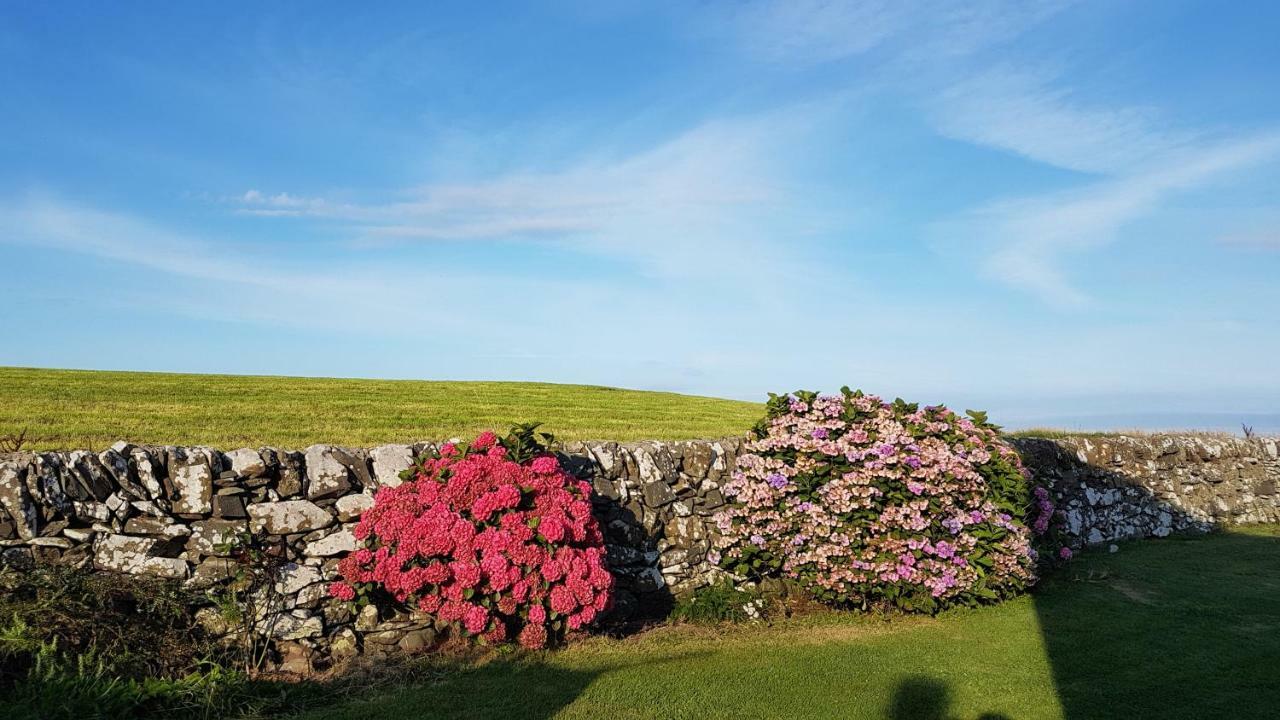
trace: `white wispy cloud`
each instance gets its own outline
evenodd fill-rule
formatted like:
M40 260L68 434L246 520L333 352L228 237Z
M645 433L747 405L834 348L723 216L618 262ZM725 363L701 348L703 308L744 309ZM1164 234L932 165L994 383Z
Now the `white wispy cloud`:
M801 214L806 204L787 187L789 146L810 121L793 112L781 112L757 117L710 121L649 148L618 158L586 157L555 171L510 171L478 182L432 184L400 190L394 200L383 202L343 202L250 190L238 199L240 212L274 216L303 217L337 224L358 241L465 241L531 239L626 260L646 272L679 277L704 274L710 265L735 276L761 266L787 266L796 261L801 248L794 237L782 242L768 228L785 228L788 220Z
M751 55L767 61L803 65L842 60L886 47L898 55L936 60L940 57L964 54L1010 39L1072 4L1069 0L976 0L960 3L934 2L930 0L758 0L731 6L727 16L710 25L712 34L726 36Z
M991 248L983 264L984 271L1005 283L1030 291L1052 304L1070 307L1088 303L1091 298L1072 283L1062 266L1066 260L1079 253L1114 241L1124 225L1157 208L1171 194L1200 187L1233 172L1275 160L1280 154L1280 132L1267 134L1180 151L1165 157L1151 169L1131 176L1099 182L1078 190L995 203L970 213L957 222L946 224L941 232L946 239L986 245Z
M1081 172L1114 174L1129 173L1196 141L1196 133L1164 129L1156 111L1149 108L1093 106L1077 97L1070 89L1053 84L1044 73L1004 68L995 68L974 73L955 81L925 102L937 130L949 137L1016 153L1032 160Z

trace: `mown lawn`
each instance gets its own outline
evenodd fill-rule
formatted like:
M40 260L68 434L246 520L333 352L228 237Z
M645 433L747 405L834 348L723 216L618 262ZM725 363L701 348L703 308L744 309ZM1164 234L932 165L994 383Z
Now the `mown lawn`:
M309 720L444 718L853 718L1276 718L1280 693L1280 528L1246 528L1227 534L1125 543L1118 553L1093 552L1044 583L1035 595L996 607L951 613L932 619L825 615L760 627L743 626L720 629L669 627L626 639L598 639L535 657L503 657L446 674L438 681L358 696L299 717Z
M29 449L101 447L120 439L154 444L205 444L223 448L268 445L300 447L320 442L359 446L469 435L488 428L504 429L513 422L538 421L562 439L680 439L742 435L763 413L763 405L730 400L592 386L533 383L399 381L0 368L0 437L27 431Z

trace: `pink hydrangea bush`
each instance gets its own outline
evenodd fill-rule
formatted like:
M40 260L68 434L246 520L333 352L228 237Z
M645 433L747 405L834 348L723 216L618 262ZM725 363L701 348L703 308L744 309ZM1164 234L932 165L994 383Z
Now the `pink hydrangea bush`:
M396 602L458 626L467 634L495 644L515 639L527 648L542 648L569 631L584 627L609 607L614 580L606 566L602 534L591 512L590 485L564 473L555 457L544 452L523 463L512 459L493 433L483 433L468 446L444 445L438 453L421 459L401 485L378 490L374 505L362 515L353 533L364 546L341 560L338 568L344 580L331 584L330 595L346 601L380 590Z
M898 400L892 403L845 388L839 397L804 392L770 398L767 416L756 428L725 490L732 503L715 518L722 536L717 544L723 566L744 577L782 577L799 583L822 602L844 606L889 606L912 611L933 612L949 606L996 601L1021 592L1036 580L1032 530L1047 531L1056 512L1046 490L1034 487L1017 454L1003 442L981 412L964 418L941 406L921 407Z

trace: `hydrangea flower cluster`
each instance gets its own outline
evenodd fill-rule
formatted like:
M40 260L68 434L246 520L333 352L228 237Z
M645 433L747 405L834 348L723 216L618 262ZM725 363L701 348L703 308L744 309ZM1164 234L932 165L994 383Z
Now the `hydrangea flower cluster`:
M1046 490L1034 487L1017 454L1003 442L981 412L962 417L942 406L921 407L898 400L892 403L845 388L839 397L804 392L770 398L767 417L758 424L725 490L732 503L717 516L720 562L731 571L749 577L779 576L799 582L819 600L835 605L890 606L912 611L934 612L948 606L995 601L1019 593L1036 579L1032 530L1047 531L1056 511Z
M467 446L448 444L410 469L407 481L396 487L384 487L376 493L374 506L362 515L353 532L365 546L340 560L339 571L344 579L329 586L330 595L347 601L380 589L397 602L461 627L467 634L495 644L514 639L527 648L542 648L568 631L586 626L609 606L614 581L606 566L603 538L590 506L590 485L564 473L554 455L542 454L525 463L515 462L492 432L485 432Z

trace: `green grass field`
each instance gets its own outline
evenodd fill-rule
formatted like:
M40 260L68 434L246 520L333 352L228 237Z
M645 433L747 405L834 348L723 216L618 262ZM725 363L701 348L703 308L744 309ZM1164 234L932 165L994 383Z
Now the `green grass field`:
M1244 528L1230 534L1124 543L1118 553L1090 552L1044 583L1035 594L995 607L953 612L932 619L828 614L765 626L739 626L717 629L674 625L626 639L596 638L563 650L523 658L506 656L441 675L437 681L367 692L301 717L307 720L409 719L462 717L513 720L540 718L763 718L1020 719L1275 717L1280 694L1280 528Z
M268 445L299 447L321 442L359 446L470 435L485 429L504 429L513 422L540 421L561 439L690 439L744 434L763 413L763 405L730 400L592 386L533 383L399 381L0 368L0 437L27 431L29 449L101 447L120 439L154 444L205 444L223 448Z

